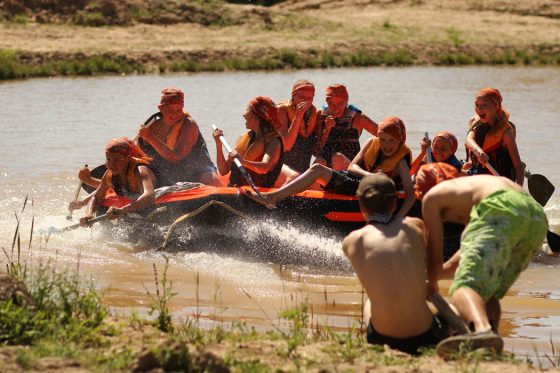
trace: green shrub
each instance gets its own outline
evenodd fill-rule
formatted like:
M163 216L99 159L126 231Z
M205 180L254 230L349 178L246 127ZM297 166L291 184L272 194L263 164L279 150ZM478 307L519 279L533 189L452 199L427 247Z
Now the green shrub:
M26 14L22 13L18 14L17 14L12 18L12 22L17 24L24 25L28 24L29 20L28 16Z

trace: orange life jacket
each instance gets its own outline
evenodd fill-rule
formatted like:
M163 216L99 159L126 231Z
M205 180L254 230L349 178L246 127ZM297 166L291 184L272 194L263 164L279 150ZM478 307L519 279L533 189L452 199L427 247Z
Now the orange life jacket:
M365 167L368 172L377 173L380 169L384 173L391 177L401 160L404 159L408 162L409 166L412 161L412 152L406 144L401 144L395 153L388 157L376 165L379 156L381 151L380 146L379 138L375 137L372 142L369 148L364 155L364 159L363 159Z
M186 125L186 119L188 118L192 118L190 114L187 112L182 113L184 114L182 120L174 124L172 128L168 134L166 139L165 142L169 147L173 149L175 146L177 142L182 129L183 125Z
M261 162L266 152L266 145L275 138L279 138L281 147L279 160L270 171L264 174L260 174L247 168L246 170L255 184L260 187L272 187L281 171L283 164L283 143L280 135L277 131L273 130L256 140L256 135L253 131L249 131L242 135L235 147L238 153L242 155L246 159L252 161ZM244 177L240 172L237 167L231 168L229 186L235 186L248 185Z
M249 143L251 139L251 130L242 135L235 146L235 150L245 158L251 161L261 161L265 154L266 150L266 146L272 139L277 138L281 138L280 134L274 130L267 133L263 136L256 140L250 144Z
M475 135L475 139L482 148L484 152L488 154L493 153L500 149L502 145L505 132L510 128L515 136L515 129L509 122L509 115L506 111L502 109L501 117L498 123L490 126L482 142L481 137L479 133L479 129L483 123L480 122L480 118L476 117L469 129L469 131L474 131Z
M140 182L136 174L137 167L141 165L147 165L151 163L149 161L141 158L131 157L129 163L127 167L126 174L127 185L123 187L119 183L117 177L113 175L112 171L108 170L106 171L107 175L106 179L106 185L114 190L117 195L123 195L127 193L122 189L124 189L131 194L135 194L140 193Z

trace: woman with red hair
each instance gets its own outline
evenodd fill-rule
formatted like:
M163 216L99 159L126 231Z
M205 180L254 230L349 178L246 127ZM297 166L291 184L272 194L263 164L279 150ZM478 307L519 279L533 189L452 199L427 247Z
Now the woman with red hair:
M282 169L283 145L281 135L277 132L278 124L278 110L276 104L268 97L260 96L251 100L243 116L245 118L247 131L239 138L233 151L229 153L227 159L223 155L222 144L219 138L224 132L220 129L216 129L213 133L217 149L217 163L219 174L224 175L231 171L229 186L238 186L247 185L247 181L236 167L232 167L234 158L238 158L241 163L247 170L257 187L278 187L281 182L278 177Z
M471 161L473 166L470 171L471 174L491 173L484 167L487 162L496 169L500 176L504 176L522 185L524 180L524 167L520 157L515 138L515 127L509 120L509 114L502 106L502 96L497 89L489 87L479 91L475 98L475 109L476 115L469 121L469 129L465 145L469 151L467 153L467 161Z

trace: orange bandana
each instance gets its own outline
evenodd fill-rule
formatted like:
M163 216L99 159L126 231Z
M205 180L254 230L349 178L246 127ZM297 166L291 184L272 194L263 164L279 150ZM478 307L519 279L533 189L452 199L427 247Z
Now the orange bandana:
M489 99L499 108L501 108L502 104L502 97L500 93L497 89L490 87L488 87L481 90L476 94L476 98L485 98Z
M378 128L378 137L381 133L385 133L391 136L397 140L402 144L406 141L406 129L401 119L397 117L389 117L382 120Z
M440 162L433 163L422 165L416 175L415 194L417 199L421 199L432 187L443 181L459 177L460 175L456 168L446 163Z
M105 153L116 153L121 154L127 157L136 157L145 160L151 161L151 158L147 157L143 151L133 141L125 137L120 138L114 138L110 140L107 144L105 148Z
M458 146L458 142L457 139L454 134L448 131L443 131L438 133L437 133L433 139L434 143L437 138L441 138L450 143L452 152L454 154L457 150Z
M314 85L310 82L306 80L302 80L297 82L295 82L297 83L293 86L291 95L294 96L298 91L302 90L309 91L313 96L315 92L315 88Z
M166 88L161 91L162 94L160 104L162 105L166 105L177 104L184 105L184 95L183 91L177 88Z
M341 84L335 84L328 86L326 89L326 96L329 97L342 97L348 99L348 94L347 90L345 86Z

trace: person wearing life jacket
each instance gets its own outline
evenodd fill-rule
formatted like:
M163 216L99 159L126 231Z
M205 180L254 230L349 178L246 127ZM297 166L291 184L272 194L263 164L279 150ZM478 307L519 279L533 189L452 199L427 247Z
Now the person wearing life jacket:
M318 161L336 170L345 170L360 150L360 144L359 140L362 132L364 129L372 135L377 135L377 124L358 109L352 105L348 105L349 96L346 87L341 84L334 84L327 87L326 92L326 96L327 106L320 110L318 119L321 132L318 148L320 157Z
M475 109L476 115L469 120L469 128L465 145L469 151L467 151L467 161L473 164L469 174L486 174L490 173L483 164L488 163L495 168L499 174L523 186L524 178L524 166L521 160L515 138L515 127L509 120L509 114L502 106L502 96L497 89L489 87L479 91L475 98Z
M404 217L408 212L414 203L414 190L410 175L410 166L412 162L412 154L410 149L406 144L406 129L402 120L397 117L389 117L382 120L379 126L377 137L372 137L364 146L360 153L362 156L359 164L351 164L348 169L351 173L364 175L381 172L393 179L398 190L404 190L406 196L404 200L399 200L399 209L396 216ZM367 174L363 170L367 170Z
M315 92L315 88L313 84L307 80L299 80L293 85L291 96L291 100L287 102L281 102L278 106L278 114L280 126L278 130L282 136L284 144L284 167L282 172L285 174L288 182L307 170L310 166L311 160L313 155L317 156L317 147L320 134L320 126L317 125L317 110L313 104L313 100Z
M89 220L93 218L96 210L102 203L107 193L110 189L120 196L135 197L134 201L127 205L121 208L115 207L110 207L107 214L110 219L121 217L129 213L143 209L155 203L154 187L156 182L156 177L149 167L151 159L145 156L129 138L117 138L111 140L106 146L105 151L107 171L104 174L99 185L88 202L85 216L80 219L81 226L89 226Z
M283 164L283 144L281 136L277 131L278 125L278 110L275 103L269 97L259 96L250 100L247 108L243 115L245 119L247 131L238 139L235 147L226 159L223 153L222 144L219 138L224 132L218 128L212 133L216 142L218 171L222 176L231 171L230 178L228 186L242 186L248 184L239 169L233 165L234 158L237 158L248 172L257 187L277 187L280 182L279 177Z
M415 174L421 166L428 163L426 154L429 147L432 146L432 150L433 162L441 162L446 163L456 168L460 173L463 167L463 164L455 155L458 148L458 142L456 136L452 133L448 131L441 131L436 134L432 140L426 137L421 140L421 152L414 160L410 169L411 175Z
M275 191L262 193L265 202L257 195L247 190L245 194L265 206L274 206L285 198L305 190L317 183L328 192L354 196L361 179L365 176L376 173L382 172L392 178L400 190L404 190L406 197L399 207L398 211L395 216L404 217L414 202L414 190L409 174L409 165L411 161L410 149L405 145L406 133L404 123L397 117L384 118L379 127L378 137L372 137L354 158L346 171L337 171L318 163L314 164L305 172L289 183Z
M216 173L216 168L210 158L205 141L196 122L189 113L183 111L184 107L184 92L177 88L166 88L162 90L161 100L158 108L162 114L162 118L153 123L150 127L141 126L138 135L138 143L144 152L153 159L152 167L158 179L158 187L165 186L184 181L195 182L218 186L223 186Z

